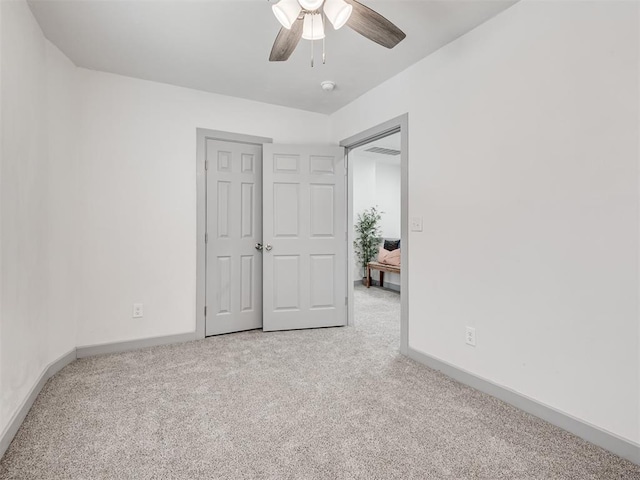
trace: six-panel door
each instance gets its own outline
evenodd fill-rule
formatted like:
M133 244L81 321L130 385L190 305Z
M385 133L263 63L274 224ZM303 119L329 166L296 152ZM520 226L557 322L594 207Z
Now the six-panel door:
M255 246L262 242L262 146L206 139L207 178L207 255L206 296L207 307L206 324L206 335L213 335L262 328L262 254Z
M263 151L263 242L265 246L263 257L263 329L267 331L335 326L346 325L346 174L343 149L338 147L285 146L265 144Z

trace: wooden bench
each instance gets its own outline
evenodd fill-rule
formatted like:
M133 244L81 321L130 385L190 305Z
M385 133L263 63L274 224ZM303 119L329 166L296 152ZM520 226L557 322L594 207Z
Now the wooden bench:
M384 277L384 272L400 274L401 270L400 266L394 266L377 262L369 262L367 265L367 271L366 284L367 288L370 288L371 282L371 270L378 270L380 273L380 286L383 287Z

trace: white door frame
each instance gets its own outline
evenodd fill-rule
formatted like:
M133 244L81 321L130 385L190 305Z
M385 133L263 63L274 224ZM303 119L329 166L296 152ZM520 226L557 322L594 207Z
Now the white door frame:
M408 354L409 300L409 263L408 259L409 249L408 185L408 113L407 113L364 131L341 141L339 145L346 148L347 160L351 149L369 143L375 139L399 132L401 136L401 290L401 329L400 352L404 355ZM353 243L354 237L353 226L353 165L348 160L347 207L348 237L348 290L348 324L353 326L354 310L354 275L353 271L354 257Z
M210 139L231 142L259 145L273 142L272 138L253 136L221 131L197 128L196 133L197 146L196 165L197 213L196 260L196 339L205 339L206 279L207 275L206 268L207 262L205 236L207 229L207 177L205 169L206 149L206 141Z

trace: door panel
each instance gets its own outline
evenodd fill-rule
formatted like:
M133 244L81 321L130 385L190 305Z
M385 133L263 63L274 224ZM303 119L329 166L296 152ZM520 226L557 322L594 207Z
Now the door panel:
M299 239L300 223L299 207L300 201L300 190L299 185L291 183L273 183L273 205L274 209L273 214L273 236L277 238L286 238Z
M262 241L262 146L206 139L207 179L207 268L206 291L207 312L205 332L207 336L225 333L262 328L262 253L254 247Z
M301 302L300 299L300 275L300 257L296 255L275 255L273 258L273 268L274 272L273 279L273 292L274 304L273 306L275 311L300 311Z
M338 147L319 147L264 145L263 212L263 239L265 246L263 260L264 330L296 329L346 325L346 186L344 150Z

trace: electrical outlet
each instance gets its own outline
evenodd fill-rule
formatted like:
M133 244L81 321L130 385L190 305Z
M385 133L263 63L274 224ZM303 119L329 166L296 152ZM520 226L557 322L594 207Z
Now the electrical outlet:
M466 343L467 344L471 346L476 346L476 332L475 328L471 327L466 327L465 339Z
M133 304L133 318L142 318L143 316L143 304L141 303L135 303L137 304Z

